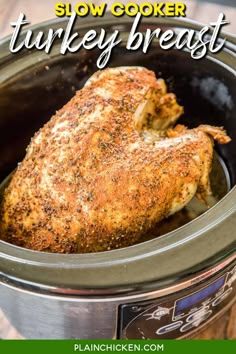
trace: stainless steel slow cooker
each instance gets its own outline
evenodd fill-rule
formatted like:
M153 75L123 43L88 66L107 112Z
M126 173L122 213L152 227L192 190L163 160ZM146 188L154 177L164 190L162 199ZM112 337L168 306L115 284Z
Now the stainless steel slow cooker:
M165 78L171 91L175 92L186 112L180 121L192 127L202 123L224 126L232 139L231 143L224 146L215 146L222 162L227 180L227 190L215 205L198 217L174 230L127 248L94 254L50 254L28 250L0 241L0 307L11 324L23 338L83 338L157 339L190 337L223 313L232 305L236 297L236 118L235 39L227 35L227 44L218 55L209 55L203 60L193 60L188 52L174 50L164 51L160 49L157 42L153 43L148 53L144 54L140 51L128 51L121 45L114 49L109 66L128 65L142 65L155 71L157 76ZM9 52L9 37L0 43L0 180L4 181L24 155L25 148L34 132L83 85L87 78L96 70L96 60L99 50L82 50L75 54L58 55L57 42L49 55L39 51L20 51L17 55ZM107 14L103 19L80 18L74 29L83 34L91 28L98 29L102 27L109 33L118 28L124 38L128 36L133 20L125 17L119 18L119 24L115 24L114 17ZM177 31L181 28L192 28L198 31L202 26L191 21L175 19L168 20L147 18L143 19L139 30L144 31L148 28L173 28ZM35 29L43 29L65 27L68 20L63 19L40 24ZM0 187L2 193L6 181ZM218 177L220 189L222 179Z

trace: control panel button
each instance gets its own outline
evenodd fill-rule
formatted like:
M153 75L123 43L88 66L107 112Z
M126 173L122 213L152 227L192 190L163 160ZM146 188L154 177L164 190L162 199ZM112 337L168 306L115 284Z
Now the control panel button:
M200 317L204 316L208 311L209 310L209 306L205 306L201 308L201 309L187 317L186 321L189 322L195 321L196 320Z
M171 331L173 331L179 328L183 323L183 321L177 321L179 322L175 322L167 325L160 328L156 331L156 334L161 335L162 335Z
M185 332L190 330L196 327L198 327L192 322L190 323L185 324L182 328L181 326L180 330L181 332Z
M228 297L228 296L232 291L233 290L232 287L230 288L228 288L221 296L214 300L215 301L211 304L214 306L216 306L220 303L227 297Z
M181 332L185 332L189 330L197 327L204 321L209 318L212 313L212 311L210 310L202 316L200 317L198 317L191 322L189 322L182 327L180 329Z
M148 313L146 313L142 316L146 317L147 316L146 320L154 319L157 320L161 320L162 317L169 314L170 313L170 309L168 308L158 306L158 308L152 312Z

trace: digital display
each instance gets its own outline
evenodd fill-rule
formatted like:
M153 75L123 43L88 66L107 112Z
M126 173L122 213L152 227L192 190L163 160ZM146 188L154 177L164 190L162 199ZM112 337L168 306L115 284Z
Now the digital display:
M225 275L217 280L213 283L212 283L208 286L196 292L177 301L176 300L175 314L179 314L183 312L185 309L189 309L190 308L196 304L201 302L206 299L214 293L218 291L224 284L225 279Z

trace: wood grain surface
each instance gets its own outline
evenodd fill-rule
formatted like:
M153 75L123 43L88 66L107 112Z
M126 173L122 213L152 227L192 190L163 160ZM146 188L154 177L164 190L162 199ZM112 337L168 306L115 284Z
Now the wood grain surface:
M42 0L38 1L32 0L0 0L0 39L12 33L12 28L9 23L17 20L20 12L25 13L32 24L34 24L54 18L54 4L58 1L50 0ZM191 0L182 1L187 5L187 18L188 18L207 24L216 20L220 12L223 12L230 24L225 27L225 31L235 34L236 32L236 6L232 7L224 5L220 5L199 1ZM199 333L193 338L198 339L236 339L236 303L232 308L202 332ZM16 332L16 331L7 320L0 309L0 337L11 339L21 338L20 334ZM71 5L79 1L70 1ZM93 1L95 4L103 1ZM128 0L122 1L124 4ZM142 1L136 1L137 3Z

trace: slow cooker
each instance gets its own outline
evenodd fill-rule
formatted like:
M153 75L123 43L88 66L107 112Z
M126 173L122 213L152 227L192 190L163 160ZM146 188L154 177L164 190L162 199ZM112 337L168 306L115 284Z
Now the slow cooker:
M144 54L140 51L127 51L122 43L114 49L109 66L140 65L155 71L156 75L165 79L171 92L175 92L180 102L185 108L185 114L179 121L191 127L204 123L225 127L232 140L230 144L215 147L223 176L218 178L216 193L222 186L228 190L218 193L219 197L212 207L196 215L176 228L169 229L160 236L150 238L130 247L106 252L87 254L52 254L28 250L0 241L0 269L1 273L0 296L0 306L6 317L23 338L35 339L39 338L58 339L69 338L86 339L165 339L190 337L213 321L232 305L236 297L236 121L235 38L226 35L227 41L222 51L214 55L209 54L205 59L193 60L188 51L169 50L165 51L160 49L157 41L153 43L148 53ZM1 194L7 182L7 178L23 157L31 136L81 87L92 73L97 70L96 62L100 50L81 50L75 54L59 55L57 41L50 54L35 50L23 50L14 55L9 52L9 37L0 42L0 168ZM117 25L111 15L107 14L103 19L85 18L78 21L73 29L82 34L93 28L98 30L102 27L109 33L119 28L123 38L127 37L132 25L132 18L122 17ZM175 29L191 28L198 32L203 25L190 21L177 19L160 19L144 18L138 30L145 32L147 28ZM65 27L68 19L58 19L36 26L34 30ZM213 173L212 178L213 184L217 173Z

